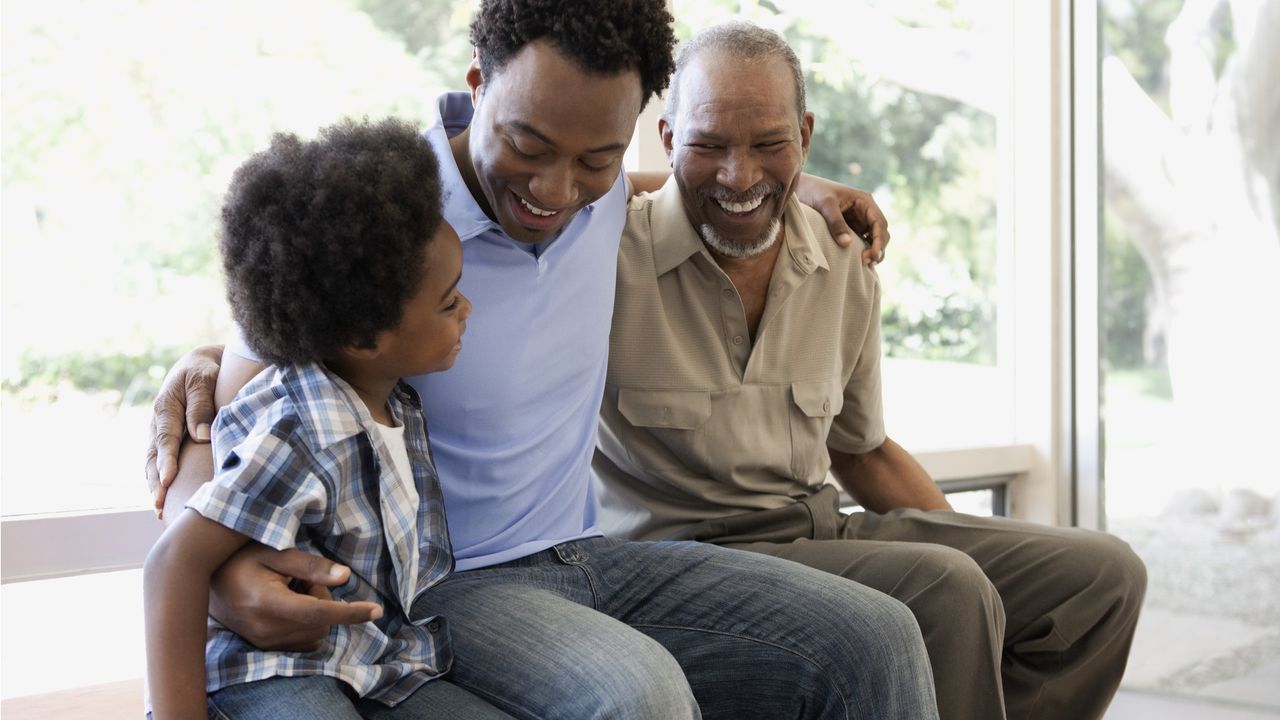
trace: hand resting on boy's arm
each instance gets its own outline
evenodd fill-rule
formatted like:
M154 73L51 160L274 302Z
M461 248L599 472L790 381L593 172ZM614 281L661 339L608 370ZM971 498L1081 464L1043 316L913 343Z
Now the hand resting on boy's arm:
M382 610L369 603L350 604L332 600L328 588L345 583L351 570L325 558L294 549L279 551L251 541L223 564L213 576L208 614L261 650L313 651L325 639L331 625L362 623L376 618ZM213 463L207 428L203 438L192 439L198 425L212 423L217 407L225 405L262 367L233 353L224 353L220 346L205 346L189 352L169 371L155 404L147 466L147 480L166 523L179 517L188 498L213 475Z

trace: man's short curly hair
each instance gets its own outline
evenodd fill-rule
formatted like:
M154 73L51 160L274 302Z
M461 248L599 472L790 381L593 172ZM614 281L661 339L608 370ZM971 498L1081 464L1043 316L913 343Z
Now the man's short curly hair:
M487 79L500 70L528 43L545 38L588 73L612 74L636 69L642 81L642 106L667 87L674 68L673 51L676 41L672 26L673 18L666 8L666 0L484 0L471 26L471 42L479 54L482 76Z
M304 141L292 134L275 134L269 148L252 156L235 172L222 211L221 250L229 304L249 346L267 362L293 364L333 358L342 347L371 345L377 334L399 324L405 304L420 287L426 247L442 223L439 166L429 143L412 124L391 118L375 123L346 120L322 130L316 140Z

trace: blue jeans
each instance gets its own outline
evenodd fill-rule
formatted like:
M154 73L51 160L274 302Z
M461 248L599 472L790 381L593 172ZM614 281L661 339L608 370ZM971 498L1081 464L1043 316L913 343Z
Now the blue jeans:
M226 687L209 695L208 703L210 720L383 720L510 720L509 716L443 678L428 682L395 707L390 708L375 701L356 698L343 681L325 676L306 676L302 677L278 677Z
M909 610L897 600L848 580L772 557L690 542L636 542L596 538L567 543L502 565L455 573L417 600L448 619L456 656L448 679L516 717L569 719L604 718L850 718L919 720L937 717L932 674L920 632Z

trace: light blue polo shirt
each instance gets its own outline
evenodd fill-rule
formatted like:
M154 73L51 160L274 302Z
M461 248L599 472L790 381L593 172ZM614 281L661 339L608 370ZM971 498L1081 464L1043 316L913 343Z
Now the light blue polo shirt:
M618 249L628 200L622 173L606 196L579 212L561 234L535 256L526 245L515 241L486 216L464 184L447 142L470 123L473 110L468 93L449 93L438 99L439 117L426 133L439 159L445 193L444 216L461 237L464 256L461 290L473 302L461 353L451 370L407 379L421 395L431 434L431 444L440 474L457 570L487 566L526 556L567 540L599 535L596 525L597 504L589 475L606 372Z

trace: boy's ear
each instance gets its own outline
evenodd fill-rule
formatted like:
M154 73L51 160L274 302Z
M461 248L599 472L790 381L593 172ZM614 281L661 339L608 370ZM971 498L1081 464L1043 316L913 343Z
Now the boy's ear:
M380 333L372 342L354 343L344 346L340 351L340 355L345 358L354 360L365 361L376 359L382 353L382 334Z

